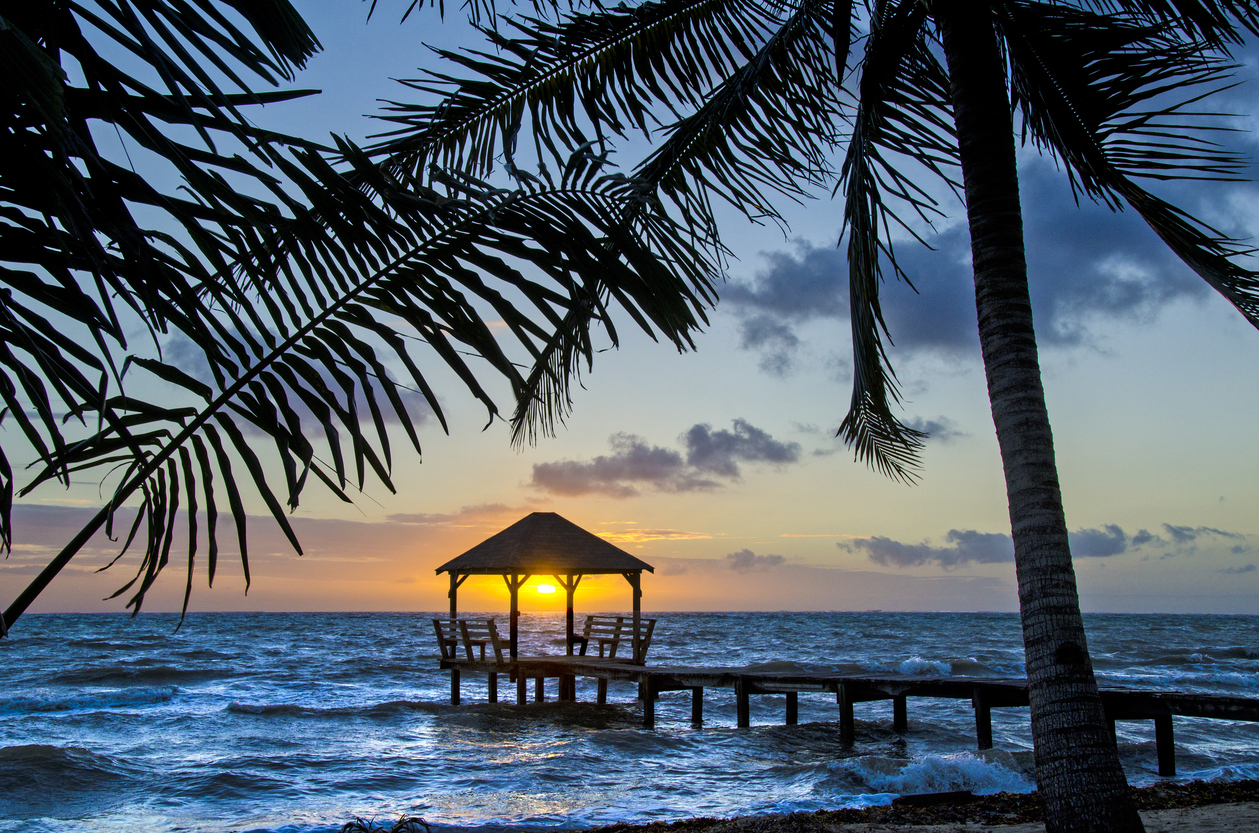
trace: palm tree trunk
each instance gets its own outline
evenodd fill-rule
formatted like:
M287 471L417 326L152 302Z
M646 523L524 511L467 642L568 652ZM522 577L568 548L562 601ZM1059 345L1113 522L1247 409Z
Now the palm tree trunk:
M1004 467L1015 552L1039 790L1050 833L1143 831L1110 733L1087 650L1038 359L1028 287L1017 176L1015 144L1005 69L988 0L936 0L931 9L940 30L950 77L971 238L979 329L992 412Z

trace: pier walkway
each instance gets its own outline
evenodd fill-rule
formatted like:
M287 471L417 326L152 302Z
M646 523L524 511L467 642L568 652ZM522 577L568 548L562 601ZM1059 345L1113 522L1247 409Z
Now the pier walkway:
M497 675L506 673L516 684L517 703L527 701L527 680L535 680L535 701L545 699L545 678L557 678L562 699L575 699L575 678L593 678L598 681L598 703L606 702L608 681L626 681L638 684L645 728L655 727L655 697L663 691L691 691L691 722L702 723L704 688L734 689L738 727L750 727L749 699L754 695L786 695L785 723L797 723L799 693L834 694L838 708L841 738L846 744L855 741L854 704L892 700L894 730L901 733L907 730L907 705L909 698L938 698L970 701L975 714L977 746L981 749L992 748L991 709L1028 706L1027 682L1020 679L837 674L829 672L771 666L719 667L653 666L582 656L521 657L503 662L443 658L440 666L451 671L451 703L459 704L461 672L489 674L488 699L497 703ZM1216 695L1103 687L1100 692L1113 731L1116 720L1150 720L1154 721L1160 775L1175 775L1173 716L1259 722L1259 699Z

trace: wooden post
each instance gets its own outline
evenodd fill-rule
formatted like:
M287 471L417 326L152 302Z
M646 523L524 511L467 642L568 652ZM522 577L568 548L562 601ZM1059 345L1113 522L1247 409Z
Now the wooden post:
M554 576L558 583L565 589L567 598L566 613L566 655L573 655L574 629L574 600L576 590L583 575L570 573L565 576Z
M904 695L893 696L893 728L895 733L902 734L907 732L907 697Z
M650 677L648 677L640 686L640 690L642 694L643 712L643 724L645 729L654 729L655 725L655 703L656 699Z
M691 720L693 724L702 724L703 720L703 686L698 686L691 689L692 696L691 707Z
M855 724L853 704L848 692L846 684L840 683L837 688L836 697L840 713L840 730L841 742L846 745L852 745L855 740Z
M520 613L519 608L519 590L531 575L518 575L513 573L502 575L509 590L510 598L510 656L514 661L518 656L518 622Z
M793 691L786 694L786 704L785 725L796 725L798 722L798 693Z
M449 603L449 615L451 619L457 619L457 592L460 582L456 573L452 571L449 576L450 582L450 588L448 593Z
M608 680L604 678L599 678L597 681L597 704L602 705L607 703Z
M990 703L983 690L978 688L974 690L972 700L975 714L977 746L981 750L993 748L991 721L991 708Z
M544 677L537 677L535 681L535 701L540 703L545 701L545 696Z
M1176 776L1173 722L1172 714L1154 716L1158 763L1160 776Z
M641 570L623 573L632 590L632 625L633 629L632 648L632 661L637 662L640 657L640 635L639 631L641 622Z
M451 704L456 706L460 704L460 671L456 668L452 668L450 674L450 696Z
M735 685L737 720L737 724L739 728L750 728L750 713L749 694L748 689L749 685L745 678L740 677L736 679Z
M527 702L526 683L526 678L521 674L519 669L517 669L516 675L517 693L517 705L523 705Z
M498 699L498 676L496 672L489 672L487 686L487 699L489 703L497 703Z

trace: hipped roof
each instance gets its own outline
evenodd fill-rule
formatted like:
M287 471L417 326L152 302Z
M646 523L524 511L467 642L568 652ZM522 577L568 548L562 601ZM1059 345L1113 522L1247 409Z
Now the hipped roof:
M609 574L640 571L655 572L652 566L554 513L535 512L437 568L436 573L481 574L520 574L543 575L578 573L583 574Z

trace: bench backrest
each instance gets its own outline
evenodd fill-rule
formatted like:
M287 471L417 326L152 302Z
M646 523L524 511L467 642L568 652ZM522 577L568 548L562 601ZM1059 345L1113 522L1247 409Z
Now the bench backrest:
M432 619L442 659L449 660L457 658L456 648L461 638L458 621L454 619Z
M443 660L453 660L465 658L469 660L487 659L486 651L487 645L493 652L495 661L503 663L503 649L509 647L506 642L499 637L494 619L432 619ZM462 643L464 656L460 657L458 648Z
M599 657L605 657L604 649L606 645L608 658L616 658L618 648L623 641L631 652L634 640L633 616L611 616L587 615L583 630L583 639L587 644L591 641L596 641ZM654 630L655 619L640 618L638 630L639 651L630 661L640 663L644 663ZM584 646L582 653L587 652Z

